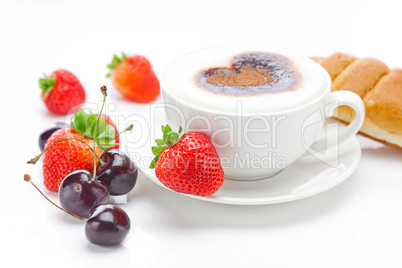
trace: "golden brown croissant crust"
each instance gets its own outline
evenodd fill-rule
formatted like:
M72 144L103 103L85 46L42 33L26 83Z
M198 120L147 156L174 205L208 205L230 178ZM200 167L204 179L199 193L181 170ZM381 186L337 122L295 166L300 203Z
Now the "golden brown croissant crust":
M362 98L365 105L366 115L362 128L359 133L390 146L402 149L402 69L395 69L391 70L382 62L373 58L358 58L342 53L336 53L327 58L317 57L312 58L327 70L332 80L332 91L345 90L354 92ZM354 116L354 112L350 107L342 106L338 110L337 118L346 122L351 122Z

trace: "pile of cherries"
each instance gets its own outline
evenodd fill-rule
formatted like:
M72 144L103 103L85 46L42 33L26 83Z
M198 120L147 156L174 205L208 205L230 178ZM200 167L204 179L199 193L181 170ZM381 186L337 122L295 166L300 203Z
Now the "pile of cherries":
M115 204L106 204L109 199L110 195L124 195L131 191L135 186L138 172L137 168L129 158L121 151L116 149L112 149L102 154L101 159L106 164L97 166L96 176L94 179L91 173L86 170L78 170L74 171L65 177L59 187L59 200L62 208L74 214L83 218L88 218L86 225L85 231L87 239L94 244L110 246L121 243L128 235L130 228L130 221L126 212Z
M121 243L127 236L131 226L129 217L123 209L114 204L107 203L111 195L116 196L126 194L132 190L136 183L138 173L138 169L128 156L118 149L113 149L105 151L101 157L102 162L96 167L96 177L86 170L78 170L74 171L65 177L59 187L59 195L60 207L47 198L32 181L29 175L24 175L24 180L31 183L44 197L57 207L71 215L82 220L86 221L85 233L88 240L92 243L103 246L112 246ZM70 127L70 125L62 123L57 123L42 133L39 138L39 145L42 150L48 139L56 130L63 128Z

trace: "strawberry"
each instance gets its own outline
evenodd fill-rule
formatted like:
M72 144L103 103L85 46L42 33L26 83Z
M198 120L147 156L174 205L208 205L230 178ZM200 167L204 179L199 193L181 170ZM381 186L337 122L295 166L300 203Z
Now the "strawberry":
M73 74L66 70L60 69L53 72L50 76L44 75L44 78L39 79L39 84L42 91L41 97L49 111L50 111L56 114L66 114L73 109L78 109L85 101L86 96L85 91L83 87L77 77Z
M43 168L44 184L48 190L54 191L58 191L59 186L64 178L66 176L75 170L84 169L89 171L93 170L94 160L94 156L93 151L84 144L76 140L65 140L54 145L45 152L43 162ZM74 129L69 128L67 129L61 129L52 134L46 143L45 148L62 139L73 138L86 142L89 146L93 147L93 142L90 138L85 138L81 135L77 133ZM102 155L103 151L97 146L96 152L99 157Z
M46 143L45 148L43 162L43 169L44 183L47 189L53 191L57 191L64 177L76 170L82 169L90 171L94 170L94 164L93 143L93 137L96 136L96 154L100 157L105 149L116 146L115 139L115 128L111 125L106 123L106 119L102 116L99 120L97 131L95 136L95 130L97 119L97 114L86 114L81 108L74 116L71 123L72 128L60 129L52 134ZM96 159L96 164L99 162Z
M113 85L122 95L131 100L142 103L147 103L156 99L160 93L160 86L159 81L156 76L148 59L140 55L136 55L128 57L123 53L121 58L115 55L114 56L112 62L107 67L113 71L107 75L107 78L111 76Z
M172 131L170 125L162 126L163 138L155 140L157 146L152 146L152 151L155 157L149 168L155 168L155 173L160 182L168 188L174 191L182 193L200 196L208 196L213 194L220 188L224 181L224 172L218 155L213 145L205 135L197 132L188 132L180 137L181 127L178 133Z

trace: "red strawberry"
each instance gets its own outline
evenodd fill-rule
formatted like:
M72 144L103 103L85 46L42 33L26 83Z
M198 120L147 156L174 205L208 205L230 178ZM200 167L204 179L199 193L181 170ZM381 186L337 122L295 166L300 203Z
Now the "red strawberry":
M147 103L156 99L160 93L160 86L159 81L156 76L148 59L140 55L135 55L128 58L123 52L121 58L115 55L114 55L112 63L108 65L108 68L112 70L111 74L106 75L109 77L111 75L113 85L122 95L131 100L142 103Z
M49 111L58 114L66 114L72 110L73 108L78 109L85 101L86 96L85 91L81 84L76 76L67 70L60 69L53 72L49 78L45 73L45 77L39 80L40 88L42 89L42 93L41 97Z
M156 157L149 167L154 168L157 177L163 185L176 192L201 196L208 196L213 194L220 188L224 181L224 172L220 162L220 159L213 145L207 137L200 133L194 132L189 132L180 137L181 127L178 133L172 131L169 125L162 127L163 135L163 139L156 140L157 146L152 147L153 152Z
M43 169L44 183L47 189L53 191L58 191L59 186L65 176L76 170L83 169L90 171L93 171L94 159L93 151L83 143L76 140L66 140L58 143L49 148L44 154L43 163ZM84 138L74 130L70 128L66 129L61 129L53 133L46 143L45 148L49 146L57 141L68 138L75 138L86 142L89 146L93 147L93 143L92 139ZM96 147L96 152L99 157L102 155L103 151L98 147Z
M94 134L96 137L96 153L100 158L103 153L102 148L110 148L116 146L115 137L116 129L111 125L106 123L106 119L102 117L98 120L96 114L87 114L81 109L75 114L71 124L71 128L61 129L53 133L46 142L43 163L43 169L44 183L47 189L53 191L57 191L63 178L75 170L84 169L92 172L94 167L94 155L92 150L93 146L93 142ZM63 139L69 139L55 144L54 143ZM95 133L96 123L98 125L96 135ZM85 141L85 144L77 140ZM98 158L95 162L98 163ZM74 138L79 140L70 139Z

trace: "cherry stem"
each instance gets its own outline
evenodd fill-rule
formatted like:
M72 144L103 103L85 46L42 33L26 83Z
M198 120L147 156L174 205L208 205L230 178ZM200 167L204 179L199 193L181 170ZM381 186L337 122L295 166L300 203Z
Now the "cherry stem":
M40 158L47 150L48 149L58 143L63 141L70 140L76 140L81 142L87 146L94 154L98 159L103 166L105 164L95 152L93 148L86 143L86 142L81 140L77 138L65 138L60 140L59 140L46 147L41 153L27 162L29 164L36 164L36 163Z
M130 125L124 130L118 133L115 137L115 138L122 134L123 133L127 131L129 131L133 129L133 124Z
M24 174L24 181L28 182L38 190L45 199L46 199L56 207L65 212L71 215L72 216L76 217L78 219L85 221L87 221L87 219L74 214L64 209L56 204L47 197L34 183L31 178L30 175L26 174Z
M97 167L96 166L96 139L98 126L102 111L104 107L107 95L107 88L104 84L100 89L104 97L103 98L103 102L100 110L98 116L95 128L94 137L93 136L94 150L93 148L94 154L94 163L93 178L97 177L96 176L96 171ZM102 166L104 164L103 162Z

